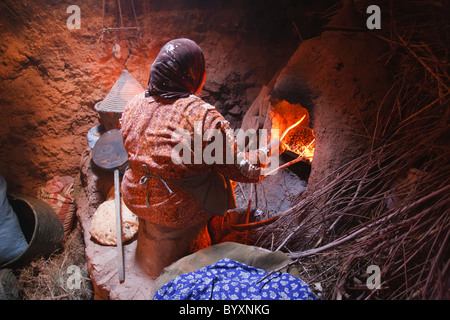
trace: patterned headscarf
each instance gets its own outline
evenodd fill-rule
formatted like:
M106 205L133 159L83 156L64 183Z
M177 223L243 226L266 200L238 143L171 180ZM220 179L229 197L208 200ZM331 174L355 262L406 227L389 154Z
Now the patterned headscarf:
M186 97L197 92L203 84L205 73L205 60L201 49L194 41L183 38L170 41L164 45L151 67L148 88L148 94L152 96L157 96L169 99L176 99Z

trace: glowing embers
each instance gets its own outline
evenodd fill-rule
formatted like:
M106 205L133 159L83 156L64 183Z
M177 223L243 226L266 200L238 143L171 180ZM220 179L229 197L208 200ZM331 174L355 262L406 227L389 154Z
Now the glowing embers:
M314 144L315 146L314 135L312 129L304 127L289 133L283 140L289 147L289 150L299 155L301 155L311 162L314 154Z
M278 129L278 131L272 131L272 138L282 138L282 141L288 146L288 150L298 155L305 157L308 162L312 160L314 153L315 139L313 131L309 126L309 116L308 111L299 104L291 104L283 100L275 104L270 107L269 118L272 129Z

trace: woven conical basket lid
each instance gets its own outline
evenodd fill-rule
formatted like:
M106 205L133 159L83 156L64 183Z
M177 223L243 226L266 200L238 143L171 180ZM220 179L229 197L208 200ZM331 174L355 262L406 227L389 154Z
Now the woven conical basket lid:
M137 82L127 70L123 70L122 74L113 86L108 94L103 101L99 102L95 106L96 111L111 112L115 112L119 113L123 112L127 103L138 94L144 90L141 85Z

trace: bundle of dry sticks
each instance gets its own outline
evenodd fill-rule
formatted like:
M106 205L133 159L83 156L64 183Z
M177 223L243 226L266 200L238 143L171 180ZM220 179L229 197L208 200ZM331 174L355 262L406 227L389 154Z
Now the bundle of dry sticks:
M447 19L450 9L449 5L439 1L421 1L423 2L387 3L391 16L386 17L385 27L377 35L389 45L390 49L384 59L388 65L392 63L395 72L394 83L378 111L376 127L372 137L372 146L368 152L341 167L333 174L334 180L308 187L309 191L299 199L299 204L284 213L273 223L260 230L260 245L287 252L296 262L307 263L308 259L314 259L314 264L323 266L323 270L314 277L314 281L328 280L328 289L324 294L324 298L385 299L448 299L450 294L450 238L450 97L449 56L450 32ZM363 281L368 277L364 274L370 265L379 266L381 286L378 290L368 290Z

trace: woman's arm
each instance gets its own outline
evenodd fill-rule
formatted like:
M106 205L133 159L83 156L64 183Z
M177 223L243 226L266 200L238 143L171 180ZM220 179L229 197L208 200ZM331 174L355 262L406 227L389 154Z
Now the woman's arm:
M217 171L233 181L255 183L259 182L264 178L261 174L262 169L266 164L270 150L268 146L246 152L239 150L235 135L227 122L220 113L214 109L209 112L204 122L203 160L215 167Z

